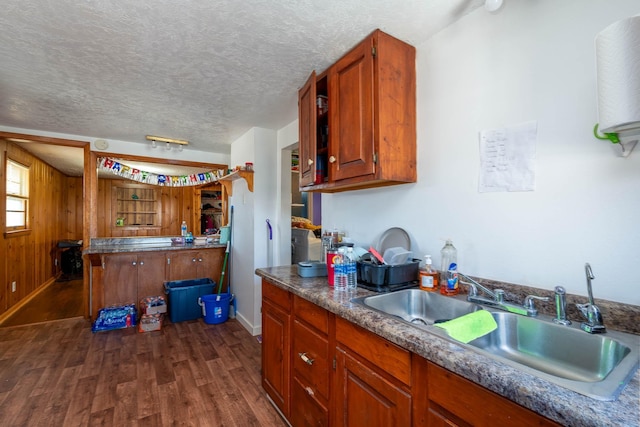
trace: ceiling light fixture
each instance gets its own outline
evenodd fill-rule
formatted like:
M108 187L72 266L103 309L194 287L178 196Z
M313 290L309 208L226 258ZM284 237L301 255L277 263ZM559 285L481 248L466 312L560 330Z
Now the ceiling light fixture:
M166 147L167 151L171 150L171 144L176 144L178 148L178 151L182 151L184 146L188 145L190 141L176 139L157 136L150 135L146 135L146 139L151 141L152 148L157 148L157 142L166 142Z

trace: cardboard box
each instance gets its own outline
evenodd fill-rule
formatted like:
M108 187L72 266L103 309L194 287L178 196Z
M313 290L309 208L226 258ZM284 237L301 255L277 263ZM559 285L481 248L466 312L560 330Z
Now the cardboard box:
M138 332L149 332L154 331L161 330L163 318L163 314L157 313L153 314L143 314L140 319L138 325Z
M144 298L140 300L140 311L142 315L158 314L162 314L167 312L167 307L166 298L163 296L150 296Z

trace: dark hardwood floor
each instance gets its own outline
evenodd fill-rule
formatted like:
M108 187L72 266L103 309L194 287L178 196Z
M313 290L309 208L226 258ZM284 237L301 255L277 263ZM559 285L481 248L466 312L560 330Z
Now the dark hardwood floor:
M71 277L71 280L64 280L56 281L48 286L11 316L3 321L0 325L0 327L22 325L83 316L83 282L81 274L79 277Z
M201 320L172 324L167 321L161 331L139 333L133 328L92 334L89 320L74 318L30 325L0 328L0 425L7 426L280 426L285 425L267 399L260 382L261 346L234 318L218 325L207 325Z

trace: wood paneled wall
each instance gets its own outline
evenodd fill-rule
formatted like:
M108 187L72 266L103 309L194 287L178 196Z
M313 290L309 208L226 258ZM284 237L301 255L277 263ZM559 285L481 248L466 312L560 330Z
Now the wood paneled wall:
M116 187L131 184L131 180L109 179L98 179L98 196L97 205L98 237L164 236L180 236L180 227L183 220L187 221L189 231L199 234L199 223L200 205L200 201L197 197L197 191L195 187L188 186L184 187L161 187L145 184L136 184L142 187L156 189L159 193L159 227L115 227L114 191Z
M3 213L0 220L3 233L0 251L2 271L0 271L0 315L19 303L41 287L54 280L61 267L54 262L58 256L57 245L59 240L70 239L77 240L82 239L82 177L68 177L11 142L0 140L0 149L2 153L0 184L0 206L5 207L6 199L5 170L7 157L30 167L29 232L10 234L4 233L6 217ZM15 280L17 290L12 293L12 284Z
M153 187L160 193L160 226L152 229L115 228L110 225L115 223L112 206L112 188L120 183L132 181L115 179L98 179L97 191L92 184L85 190L82 177L69 177L29 153L4 137L11 136L25 138L21 135L0 133L0 209L4 210L6 202L5 168L7 156L30 167L30 203L29 210L30 232L6 235L5 230L6 214L0 214L0 229L3 234L0 246L0 319L43 287L54 281L60 272L58 244L60 240L83 240L83 230L88 225L86 236L105 237L137 236L174 236L180 234L180 225L183 220L187 221L189 230L199 235L200 203L199 190L194 187ZM81 147L84 142L51 139L44 137L29 138L40 142ZM85 173L94 179L95 170L86 165L95 163L95 155L85 150ZM85 191L90 191L90 203L85 203ZM226 168L226 165L211 165L213 169ZM16 292L11 291L11 283L16 281Z

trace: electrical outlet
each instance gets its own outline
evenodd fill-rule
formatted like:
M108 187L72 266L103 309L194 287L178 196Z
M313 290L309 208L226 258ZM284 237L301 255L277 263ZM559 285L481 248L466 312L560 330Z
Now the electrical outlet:
M17 288L16 287L16 281L13 281L11 285L12 289L12 292L16 292Z

